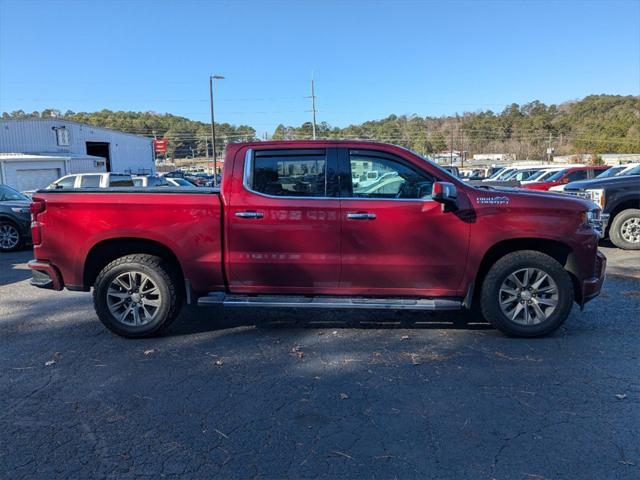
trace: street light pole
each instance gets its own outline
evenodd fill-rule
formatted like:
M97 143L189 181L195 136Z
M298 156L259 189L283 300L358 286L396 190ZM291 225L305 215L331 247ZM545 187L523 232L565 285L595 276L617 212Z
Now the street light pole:
M217 166L216 147L215 126L214 115L213 92L213 80L221 80L225 78L225 77L218 75L210 75L209 79L210 95L210 101L211 123L212 151L214 163L214 186L217 186Z

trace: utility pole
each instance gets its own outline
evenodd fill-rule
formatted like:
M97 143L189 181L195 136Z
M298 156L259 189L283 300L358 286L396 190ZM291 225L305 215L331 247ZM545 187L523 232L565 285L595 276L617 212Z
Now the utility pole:
M461 132L461 149L460 153L461 157L461 168L464 168L464 160L465 156L464 145L464 134L465 133Z
M552 138L552 134L550 131L549 136L548 142L547 157L547 162L551 163L552 146L551 148Z
M453 165L453 128L451 128L451 132L450 149L450 165Z
M314 91L314 80L312 77L311 82L311 96L306 98L311 98L312 102L312 136L313 140L316 140L316 110L315 101L316 97Z
M213 92L213 80L221 80L225 77L218 75L210 75L209 79L210 95L210 102L211 124L212 148L212 152L214 163L214 186L217 186L217 166L216 147L215 126L214 115Z

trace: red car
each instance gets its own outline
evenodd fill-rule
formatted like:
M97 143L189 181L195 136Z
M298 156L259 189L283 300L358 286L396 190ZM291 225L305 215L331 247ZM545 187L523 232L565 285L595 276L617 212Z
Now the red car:
M575 300L580 306L600 293L607 259L597 251L600 210L591 202L580 198L544 193L505 191L471 187L424 158L401 147L371 142L297 141L230 144L227 148L221 189L125 188L40 191L33 196L32 227L35 259L30 264L34 285L45 288L93 291L95 310L106 327L122 336L135 337L153 335L169 327L184 303L245 307L437 310L474 309L508 335L531 337L553 332L567 317Z
M560 171L550 177L545 181L526 184L520 187L524 189L535 190L542 190L546 191L555 186L563 185L574 181L578 181L592 179L602 172L608 169L608 166L580 166L578 167L571 167Z

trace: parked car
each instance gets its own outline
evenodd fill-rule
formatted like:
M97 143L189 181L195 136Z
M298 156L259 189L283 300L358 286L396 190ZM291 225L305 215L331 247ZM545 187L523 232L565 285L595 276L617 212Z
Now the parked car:
M194 188L197 186L183 178L175 177L177 178L166 178L166 179L171 186L181 187L188 188Z
M604 236L608 236L612 243L618 247L627 250L640 250L640 165L633 169L628 171L623 175L570 183L565 188L565 193L590 199L602 209L603 230Z
M168 179L169 178L184 178L185 176L185 172L181 170L174 170L176 171L169 172L162 174L162 176Z
M550 177L556 173L568 167L552 167L550 168L544 168L532 175L524 181L521 182L521 186L522 185L538 181L543 181Z
M447 171L452 175L458 178L460 177L460 172L458 167L450 165L441 165L442 168Z
M46 188L50 190L61 189L94 188L123 187L132 187L134 184L131 175L118 173L86 173L84 174L72 174L64 176L54 182Z
M547 191L553 187L566 184L575 181L591 179L609 168L608 166L578 166L574 167L569 167L555 173L545 180L526 184L521 186L524 189Z
M30 199L7 185L0 185L0 252L9 252L20 248L31 240L30 221L31 223L29 204L30 206Z
M583 305L600 293L607 259L598 250L600 209L588 199L521 190L502 191L472 187L431 162L403 148L375 142L332 141L280 141L231 144L227 147L221 191L203 188L180 192L170 188L163 192L94 191L72 194L57 189L35 194L32 205L35 260L29 263L36 287L92 291L96 313L107 328L122 336L137 337L158 334L174 320L184 302L207 306L302 308L370 308L431 311L472 308L507 335L530 337L544 335L558 328L568 316L574 302ZM370 192L352 184L352 166L366 163L371 170L396 172L394 187Z
M623 165L613 166L599 174L596 178L602 179L610 177L623 175L639 166L639 163L629 163Z
M132 179L134 186L139 187L151 187L170 186L168 179L154 175L145 175L143 176L133 176Z

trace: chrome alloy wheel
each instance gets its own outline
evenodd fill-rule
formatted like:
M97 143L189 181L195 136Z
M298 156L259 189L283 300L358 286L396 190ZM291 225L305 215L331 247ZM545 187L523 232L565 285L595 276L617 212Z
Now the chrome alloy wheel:
M623 222L620 228L620 234L622 238L626 241L630 243L640 243L640 217L632 217Z
M549 274L537 268L524 268L516 271L507 276L500 287L498 298L501 311L509 320L522 325L536 325L546 320L555 311L559 301L559 291L556 283Z
M20 236L18 231L15 226L8 224L0 226L0 249L5 250L9 250L14 248L18 245Z
M162 297L159 288L147 274L136 271L119 274L109 285L106 295L108 308L112 315L121 323L128 326L141 326L150 323L157 315L162 304Z

